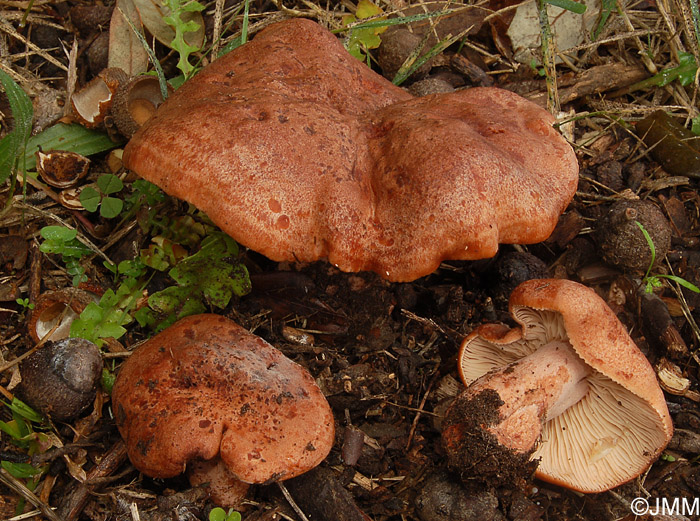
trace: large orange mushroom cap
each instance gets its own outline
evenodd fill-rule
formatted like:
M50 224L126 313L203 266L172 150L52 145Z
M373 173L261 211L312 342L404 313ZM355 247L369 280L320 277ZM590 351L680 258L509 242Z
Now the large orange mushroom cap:
M216 315L205 314L184 318L139 346L122 366L112 391L113 405L117 426L126 444L130 460L137 469L152 477L172 477L183 472L190 462L220 458L234 477L246 483L262 483L288 479L315 467L327 456L334 442L334 422L332 412L325 398L309 373L263 340L226 318Z
M540 460L536 475L544 480L583 492L601 492L625 483L644 472L666 447L673 433L673 427L664 396L652 367L605 301L591 289L572 281L556 279L536 279L521 283L510 296L510 311L520 326L511 329L503 325L489 324L478 327L462 343L459 359L460 373L467 388L454 403L462 403L472 397L474 388L496 390L502 401L499 412L512 400L522 403L512 418L538 421L531 413L534 405L540 408L545 401L553 402L549 396L538 396L554 378L538 378L536 373L547 372L568 378L568 373L576 373L575 380L565 385L577 386L572 404L549 419L546 411L539 410L541 425L522 421L526 429L515 442L536 437L536 444L528 454L531 460ZM465 442L459 408L453 405L442 435L449 452L463 450ZM518 366L528 360L531 366L520 372ZM539 351L546 352L543 358L537 356ZM514 434L509 425L507 434ZM497 385L489 383L494 377ZM508 378L517 374L517 380Z
M344 271L372 270L391 281L409 281L432 272L446 259L476 259L494 256L499 243L535 243L547 238L576 190L579 169L572 149L552 127L554 120L549 113L515 94L487 87L415 99L348 54L336 37L310 20L292 19L267 27L247 44L218 59L173 94L131 140L125 149L124 164L171 195L190 201L239 242L277 261L313 261L325 258Z

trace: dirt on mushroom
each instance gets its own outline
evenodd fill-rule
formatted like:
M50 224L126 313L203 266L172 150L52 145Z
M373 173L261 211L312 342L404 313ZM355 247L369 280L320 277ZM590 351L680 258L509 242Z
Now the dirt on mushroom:
M501 487L521 489L531 480L539 462L531 459L534 448L527 452L521 452L504 447L487 429L501 422L498 411L503 402L496 391L488 389L471 396L459 396L452 405L453 414L446 417L443 426L443 438L449 456L448 465L454 473L462 477L463 483L474 491Z

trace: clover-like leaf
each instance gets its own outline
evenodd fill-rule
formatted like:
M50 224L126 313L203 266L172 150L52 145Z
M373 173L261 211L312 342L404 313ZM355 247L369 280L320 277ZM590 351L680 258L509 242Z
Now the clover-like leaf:
M97 184L101 191L104 195L108 195L116 193L123 189L123 182L116 176L112 174L102 174L97 180Z
M85 186L80 192L79 198L82 205L87 211L91 212L95 212L98 208L100 204L102 198L100 193L91 186Z
M104 197L101 202L100 211L101 216L107 219L117 217L121 212L125 203L120 199L112 197Z

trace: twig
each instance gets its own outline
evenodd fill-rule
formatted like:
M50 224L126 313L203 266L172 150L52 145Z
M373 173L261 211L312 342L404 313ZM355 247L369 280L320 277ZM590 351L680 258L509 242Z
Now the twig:
M297 514L301 519L303 521L309 521L305 514L296 503L287 489L285 485L281 482L277 482L278 485L284 496Z
M79 484L73 492L68 496L64 500L59 508L59 514L67 521L73 521L77 518L88 500L95 479L111 475L126 459L127 455L125 444L122 440L118 440L105 455L98 465L89 471L85 482Z
M429 384L419 405L418 410L415 415L410 429L408 439L406 445L405 450L408 451L412 443L417 425L420 418L423 412L424 407L427 399L431 391L433 385L440 373L436 370Z

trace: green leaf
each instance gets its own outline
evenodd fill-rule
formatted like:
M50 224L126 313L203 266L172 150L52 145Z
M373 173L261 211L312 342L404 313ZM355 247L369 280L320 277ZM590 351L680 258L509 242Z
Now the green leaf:
M582 14L586 12L587 6L584 4L570 0L545 0L546 3L560 8L566 10L570 11L576 14Z
M116 217L120 214L122 210L124 205L124 201L120 199L112 197L105 197L101 203L100 211L100 215L104 218L108 219Z
M67 242L72 240L77 237L77 230L64 227L65 226L46 226L40 229L40 235L45 239L55 241Z
M651 260L650 265L646 271L645 278L649 277L649 275L654 264L656 259L656 253L655 246L652 239L647 231L641 223L635 220L635 223L641 231L650 249L651 253Z
M694 81L697 70L697 65L693 54L685 52L681 52L679 56L679 65L677 68L679 82L684 86L690 85Z
M79 198L81 203L86 210L90 212L95 212L98 208L101 200L101 196L99 192L90 186L86 186L80 191Z
M60 254L69 274L73 276L73 284L76 286L86 279L83 268L79 264L78 260L84 256L92 253L92 250L76 239L77 231L60 226L48 226L40 229L40 234L45 239L40 245L39 250L44 253Z
M680 277L673 275L660 274L656 276L671 280L675 282L689 290L700 294L700 288L699 288L690 282Z
M214 507L210 512L208 517L210 521L226 521L227 517L226 513L224 509L219 507Z
M97 184L100 189L104 195L108 195L119 192L123 189L123 182L116 175L110 174L102 174L97 180Z
M618 9L617 0L602 0L601 5L601 11L599 20L597 25L593 32L592 37L592 41L597 39L612 13Z
M29 137L31 133L33 116L33 107L30 99L27 95L8 74L0 70L0 81L5 91L14 121L14 129L0 141L0 182L4 182L10 175L13 166L26 148ZM21 168L24 161L20 161Z
M29 464L25 463L15 463L4 460L3 459L0 463L1 466L15 478L29 478L41 473L42 469L38 469Z
M250 280L246 267L237 260L238 248L234 240L222 233L214 233L202 241L202 245L199 251L179 262L169 273L177 285L165 289L150 296L148 302L153 313L142 312L135 315L141 325L159 323L157 330L162 329L176 320L192 314L204 312L208 306L223 308L227 306L233 295L243 296L250 291Z
M103 368L101 375L100 382L101 387L107 394L111 394L112 389L115 381L116 380L116 376L113 372L106 368Z
M355 27L350 29L346 44L346 48L350 54L359 59L364 61L366 57L364 52L365 50L374 49L380 46L381 42L379 35L387 29L387 25L382 25L375 27ZM359 19L370 18L384 13L381 8L369 0L360 0L357 6L355 15L347 15L342 19L342 23L346 26L355 22Z
M248 38L249 13L249 8L250 0L244 0L244 11L240 38L241 44L245 44L247 42Z
M677 66L665 69L653 76L632 85L628 88L630 92L653 87L665 86L677 79L684 87L693 82L697 71L697 65L695 61L695 57L690 53L679 53L679 63Z
M0 431L4 432L10 436L13 440L19 440L24 437L24 435L17 421L12 420L8 422L0 421Z
M12 401L8 406L14 412L18 414L23 418L30 421L37 423L43 422L43 416L37 412L32 408L19 399L14 397Z
M697 116L691 120L691 131L695 136L700 135L700 115L698 116Z
M194 70L194 66L189 63L189 55L194 52L199 51L200 49L187 43L185 39L185 34L197 31L201 27L196 22L183 20L182 13L187 12L198 12L204 9L203 5L193 0L183 2L183 0L165 0L165 5L171 13L163 17L163 21L172 27L175 32L175 36L170 44L171 48L178 52L179 58L177 66L183 73L188 78Z

